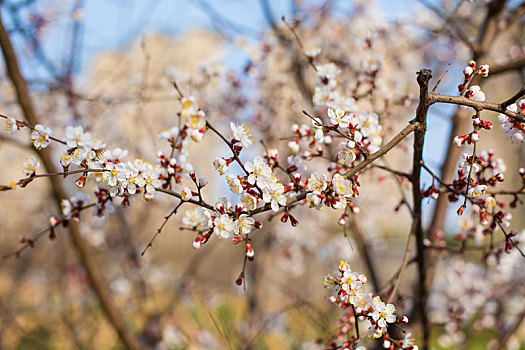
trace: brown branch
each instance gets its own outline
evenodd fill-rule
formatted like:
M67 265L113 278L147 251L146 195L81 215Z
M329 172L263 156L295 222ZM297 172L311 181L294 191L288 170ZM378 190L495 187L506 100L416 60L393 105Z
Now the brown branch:
M444 103L460 105L467 106L471 107L477 110L488 110L504 114L516 120L521 122L525 122L525 118L521 115L507 110L501 104L492 103L483 101L477 101L473 100L460 96L455 96L435 94L430 93L428 97L429 104L440 103Z
M420 88L420 98L416 113L416 120L420 125L415 131L414 142L412 182L413 212L413 229L416 240L419 284L418 296L417 301L423 328L423 338L422 349L425 350L429 348L430 334L430 325L426 308L428 293L425 281L426 279L426 261L425 256L424 233L422 225L422 200L423 198L420 186L421 167L421 163L423 159L423 149L425 138L427 113L431 104L428 93L428 85L429 81L432 76L430 70L424 69L418 72L417 82Z
M211 210L215 210L215 207L203 201L191 199L187 199L189 200L185 200L185 202L191 203L205 208ZM182 200L182 194L181 194L170 189L156 188L156 192L157 191L173 196Z
M90 256L89 250L80 234L80 230L76 222L71 221L69 228L73 244L88 275L91 282L91 286L95 292L107 316L110 323L114 327L125 346L130 349L140 349L141 347L138 341L125 323L124 319L115 305L111 294L108 288L108 284ZM28 90L27 83L20 71L17 57L8 34L4 26L2 19L0 15L0 45L5 62L7 73L16 93L17 99L27 122L33 125L39 124L39 119L33 107L33 102ZM50 177L55 203L59 209L62 198L68 198L67 194L65 190L57 177ZM43 149L38 153L45 168L48 173L53 173L55 170L51 156L51 152L47 149Z
M356 166L348 171L344 175L345 177L350 178L354 176L365 168L370 164L387 153L411 133L416 130L420 127L420 123L416 121L409 124L390 141L379 150L372 154L365 160L360 163Z
M377 164L374 164L373 167L381 169L391 173L391 174L396 175L400 177L406 178L407 180L411 181L411 178L412 174L407 173L393 169L389 167Z

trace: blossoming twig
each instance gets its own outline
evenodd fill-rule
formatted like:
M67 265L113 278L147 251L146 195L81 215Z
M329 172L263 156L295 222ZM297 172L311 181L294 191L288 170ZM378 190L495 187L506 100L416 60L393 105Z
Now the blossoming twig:
M27 127L31 130L35 130L35 127L33 126L29 123L25 121L21 120L17 120L15 119L17 123L19 123ZM66 145L68 144L64 141L49 135L48 136L49 139L62 144ZM6 120L10 118L9 116L4 115L0 114L0 117L6 119Z
M53 224L51 224L46 228L36 234L31 238L22 237L21 241L24 245L13 252L7 254L3 256L3 260L9 258L13 256L19 257L21 253L29 247L33 247L35 243L45 235L48 231L53 232L54 228L60 224L66 226L70 219L63 219L59 220ZM96 206L96 203L92 203L81 207L76 208L72 214L79 213L82 211Z

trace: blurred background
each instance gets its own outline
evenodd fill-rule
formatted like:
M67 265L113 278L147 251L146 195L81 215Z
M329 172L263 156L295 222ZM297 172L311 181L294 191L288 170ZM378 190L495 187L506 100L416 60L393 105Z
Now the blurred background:
M317 76L304 57L296 39L280 17L291 23L303 43L322 48L321 62L335 62L341 69L341 89L370 84L370 71L374 71L373 86L355 101L355 111L379 113L385 140L389 140L413 117L418 98L416 72L423 68L433 69L434 81L443 76L437 92L455 95L463 77L462 70L473 56L501 70L482 82L489 102L502 102L524 85L524 3L506 0L496 22L499 32L482 53L473 50L484 25L489 1L455 1L173 0L16 0L0 2L1 17L13 43L42 125L53 128L55 137L63 137L65 125L81 125L111 148L127 149L130 156L155 161L158 149L168 153L170 146L156 135L176 125L180 102L170 80L174 79L185 94L195 96L210 119L227 135L230 121L245 122L253 131L256 145L244 154L248 161L267 147L275 147L284 161L293 124L311 123L301 111L316 111L312 101ZM327 209L312 215L312 210L297 208L298 228L266 214L264 227L253 238L257 258L246 267L246 288L233 283L243 268L244 250L217 239L198 250L192 248L194 233L181 229L180 215L171 219L151 248L143 256L139 255L176 203L171 197L158 194L151 203L137 197L128 209L115 202L115 211L105 219L82 213L79 228L95 267L100 271L112 302L144 349L322 349L337 332L340 309L328 302L322 283L326 274L335 270L340 260L350 260L353 269L369 276L375 293L387 292L403 258L411 218L402 198L410 198L410 184L374 167L360 177L359 213L353 215L346 230L336 223L340 213ZM66 228L59 228L55 240L45 238L19 256L0 260L0 349L125 349L113 323L109 321ZM434 326L432 348L482 349L523 317L523 260L512 258L503 274L496 266L492 273L502 278L494 283L482 263L483 249L458 256L444 252L436 260L440 267L432 288L441 296L460 283L459 291L446 300L430 301ZM46 227L49 217L59 215L47 179L37 179L26 188L0 193L0 255L6 255L20 247L19 235L31 237ZM454 170L459 157L448 138L455 122L460 124L457 135L467 133L470 115L461 119L453 106L439 105L431 109L424 155L426 164L439 175L447 158ZM229 195L226 182L212 168L213 159L229 151L217 138L208 136L190 149L190 161L198 175L210 181L203 194L207 200ZM525 147L506 141L494 113L483 112L483 118L494 122L494 130L481 135L481 149L493 148L507 166L505 186L509 191L521 187L518 168L525 166ZM0 185L21 179L20 162L34 152L26 129L15 135L0 135ZM424 208L424 222L430 236L441 230L453 246L452 236L470 224L454 215L459 204L438 210L434 199L427 199ZM14 91L3 69L0 84L1 113L23 119ZM416 267L408 268L397 305L400 313L412 315ZM380 163L405 172L411 172L410 138ZM523 326L504 344L513 349L525 348ZM523 208L513 210L512 228L523 231L525 220ZM448 302L468 308L459 320L450 320ZM62 181L70 197L77 192L73 176ZM306 163L309 172L326 170L327 162ZM424 173L424 188L431 186L432 178ZM59 146L50 150L59 158ZM417 337L420 330L408 327ZM473 294L479 298L469 306Z

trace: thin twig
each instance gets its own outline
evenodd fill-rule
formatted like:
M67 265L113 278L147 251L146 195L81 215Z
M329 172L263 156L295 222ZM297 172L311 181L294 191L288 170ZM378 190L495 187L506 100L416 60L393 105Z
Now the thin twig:
M437 88L440 84L442 80L445 76L447 73L449 69L451 64L449 62L446 69L437 82L433 88L431 92L434 93Z
M21 253L29 247L33 247L35 243L39 240L49 231L54 230L56 226L49 226L36 234L31 238L26 241L23 246L19 248L15 251L7 254L3 256L3 260L9 258L13 256L19 257ZM90 208L96 206L96 203L92 203L87 205L86 205L76 209L72 212L72 216L82 211ZM70 220L64 220L57 224L57 225L65 223L66 225Z
M185 201L181 200L181 202L165 217L163 222L159 228L157 230L147 245L141 253L141 256L143 256L149 248L153 246L153 243L159 234L160 235L164 227L167 223L171 217L171 216L175 214Z

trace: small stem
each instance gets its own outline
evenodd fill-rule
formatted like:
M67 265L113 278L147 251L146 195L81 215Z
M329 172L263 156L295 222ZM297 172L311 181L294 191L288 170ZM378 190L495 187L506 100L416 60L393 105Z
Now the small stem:
M141 256L143 256L149 248L150 247L152 247L154 240L158 237L156 236L160 235L164 227L167 223L171 217L171 216L175 214L185 201L181 200L181 202L165 217L163 222L159 228L157 230L147 245L141 253Z

